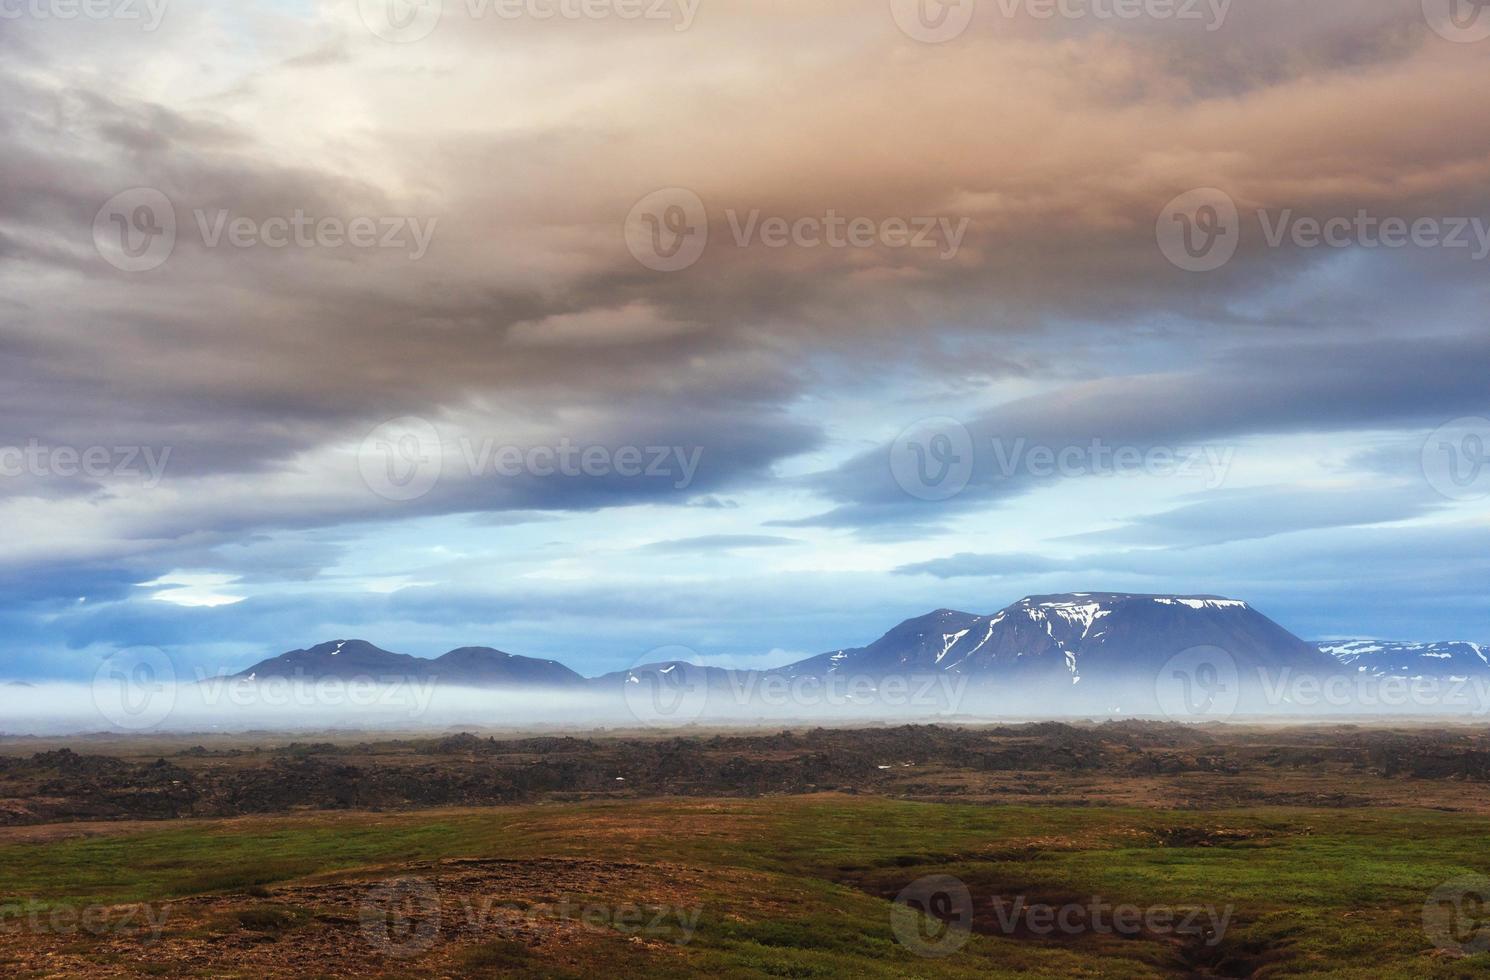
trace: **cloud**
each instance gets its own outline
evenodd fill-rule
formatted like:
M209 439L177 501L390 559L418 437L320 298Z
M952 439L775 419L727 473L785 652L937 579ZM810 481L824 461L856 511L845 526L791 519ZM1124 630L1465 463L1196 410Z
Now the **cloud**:
M798 521L795 526L874 527L890 522L924 523L929 517L1028 494L1066 479L1114 474L1121 469L1192 476L1219 485L1245 437L1306 432L1341 433L1392 426L1421 427L1420 440L1445 421L1481 410L1485 403L1481 364L1490 363L1490 340L1480 336L1407 340L1315 342L1240 349L1216 356L1194 370L1108 377L1066 386L1011 402L961 424L929 423L926 432L967 433L967 487L949 500L929 503L906 484L907 449L885 444L859 454L835 468L807 478L805 482L840 506L823 514ZM898 465L891 452L903 453Z
M1027 554L984 554L963 552L943 558L903 565L894 570L897 575L928 575L943 579L971 577L1015 577L1064 570L1073 570L1080 565L1075 562Z
M738 534L716 534L680 539L658 541L645 546L644 550L665 553L685 553L780 547L798 545L803 543L795 539L777 536Z
M1403 521L1428 514L1448 504L1425 484L1404 487L1346 486L1310 487L1262 487L1220 492L1168 511L1144 516L1116 528L1077 534L1066 539L1075 543L1188 548L1324 528L1363 526Z
M1360 479L1410 472L1413 440L1453 416L1485 414L1485 264L1451 251L1270 248L1254 215L1449 217L1490 211L1490 118L1456 97L1484 77L1490 45L1451 45L1430 32L1415 4L1370 0L1345 7L1267 0L1235 6L1224 26L1005 19L989 4L957 44L923 46L900 33L887 11L836 0L777 5L718 0L691 25L480 19L457 3L419 44L389 44L369 33L352 3L246 9L184 1L150 34L124 23L7 21L0 86L0 378L0 446L171 453L158 484L117 468L92 476L47 472L0 479L0 612L17 658L130 640L242 648L389 616L408 637L428 636L455 607L487 625L442 579L435 598L303 595L368 543L439 515L467 515L467 527L520 536L536 521L558 538L595 511L657 522L617 539L677 548L713 550L724 577L750 577L758 552L694 520L727 508L752 526L806 530L791 560L836 569L866 557L907 574L879 576L856 610L906 610L1000 561L967 555L907 563L901 546L929 556L968 518L1014 510L1074 482L1001 466L993 444L1228 450L1292 434L1381 432L1396 455L1346 461L1340 475L1356 502L1316 494L1167 500L1123 513L1082 548L1163 551L1190 539L1224 551L1257 537L1278 555L1328 526L1435 516L1409 493L1359 491ZM566 440L579 446L699 449L689 481L492 474L467 464L471 446L552 447ZM1235 260L1209 276L1180 271L1156 247L1155 220L1176 194L1200 186L1225 188L1247 218ZM938 413L963 419L979 453L965 492L944 503L908 497L888 464L895 432ZM376 425L407 415L439 428L444 472L431 492L409 503L378 498L358 475L357 449ZM961 248L775 246L735 238L752 214L763 220L967 221ZM417 261L406 248L211 243L216 219L264 222L296 216L415 221L433 234ZM710 237L696 265L672 274L647 268L627 249L626 216L639 200L662 187L687 187L702 200ZM139 186L160 190L176 211L176 247L159 269L123 273L95 249L93 222L105 200ZM808 568L790 593L759 593L782 624L773 646L839 645L857 623L815 591L866 585ZM252 594L232 607L187 610L150 602L136 585L178 575L223 575ZM1208 575L1205 563L1105 551L1113 576ZM1109 573L1063 553L1013 561L1035 579ZM1052 540L1089 530L1092 515L1038 515ZM522 610L482 596L490 609L563 620L561 598ZM635 600L657 590L607 578L593 592ZM710 599L694 606L732 624L761 618ZM586 635L615 628L635 607L607 601L608 624L585 619ZM475 563L519 593L496 546ZM1342 577L1334 601L1359 609Z

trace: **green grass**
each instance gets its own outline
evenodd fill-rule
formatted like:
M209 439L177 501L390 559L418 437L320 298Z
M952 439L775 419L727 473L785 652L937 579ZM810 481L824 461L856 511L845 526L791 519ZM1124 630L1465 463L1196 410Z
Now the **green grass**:
M372 873L417 861L460 856L565 856L672 863L710 870L697 932L689 946L661 957L618 939L616 956L653 976L704 970L724 977L959 976L1143 977L1179 975L1183 963L1173 945L1090 935L1062 942L977 934L963 951L940 961L917 957L894 941L885 897L921 875L952 873L966 882L979 902L1001 896L1096 896L1112 904L1232 907L1234 922L1215 956L1223 971L1241 964L1263 976L1490 977L1490 956L1453 960L1433 955L1420 923L1421 904L1436 885L1466 873L1490 874L1489 822L1479 816L1418 810L1320 811L1286 809L1179 812L1110 808L985 807L828 797L713 803L669 801L552 806L399 816L349 815L167 825L121 836L0 846L0 876L7 900L43 904L157 902L197 894L263 892L264 885L338 873ZM525 947L503 941L463 950L460 968L469 976L566 976ZM295 928L299 920L246 897L239 924L265 933Z
M504 811L493 811L489 818L451 822L416 816L330 823L309 817L255 822L252 831L219 822L162 825L162 829L102 838L65 840L52 843L0 846L0 877L8 892L45 902L113 904L242 891L260 886L319 874L441 857L501 853L496 838L502 836Z

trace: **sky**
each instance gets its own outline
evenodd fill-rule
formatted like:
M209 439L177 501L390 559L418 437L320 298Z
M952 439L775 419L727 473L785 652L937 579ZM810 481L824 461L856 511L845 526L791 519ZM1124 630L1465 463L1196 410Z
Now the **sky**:
M193 0L0 0L0 678L87 678L114 650L147 645L208 673L341 637L427 657L466 644L555 659L592 675L684 649L714 663L762 667L871 641L903 619L943 607L989 613L1026 595L1085 590L1218 594L1243 599L1302 637L1490 641L1490 118L1476 98L1490 67L1490 9L1425 0L1135 2L752 0L312 0L247 4Z

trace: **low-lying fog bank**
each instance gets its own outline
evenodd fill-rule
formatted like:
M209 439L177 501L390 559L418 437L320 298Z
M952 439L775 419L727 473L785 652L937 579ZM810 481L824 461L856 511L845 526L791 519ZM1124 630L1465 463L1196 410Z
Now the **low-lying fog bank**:
M821 722L827 724L1147 718L1192 723L1265 720L1430 719L1473 721L1490 716L1490 691L1477 684L1417 683L1411 678L1386 678L1368 690L1316 680L1275 685L1168 686L1138 681L1085 690L1045 688L1015 691L972 685L957 676L792 678L744 672L689 676L685 669L634 676L611 687L488 689L443 685L431 680L320 679L315 681L227 679L173 685L117 677L92 684L54 683L0 686L0 735L61 735L78 733L300 731L336 728L401 731L450 729L635 728L675 729L690 726L739 726Z

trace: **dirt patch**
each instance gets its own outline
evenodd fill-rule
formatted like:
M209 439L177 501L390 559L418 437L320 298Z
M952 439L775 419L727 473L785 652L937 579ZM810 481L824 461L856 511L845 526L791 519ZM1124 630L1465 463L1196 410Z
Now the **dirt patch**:
M610 947L624 946L629 955L682 957L702 909L708 874L679 865L552 859L473 859L418 863L387 870L386 876L346 876L227 895L180 900L158 910L163 921L158 935L147 929L101 936L28 931L0 936L0 970L10 976L144 977L148 976L347 977L459 974L534 959L557 972L586 969Z

